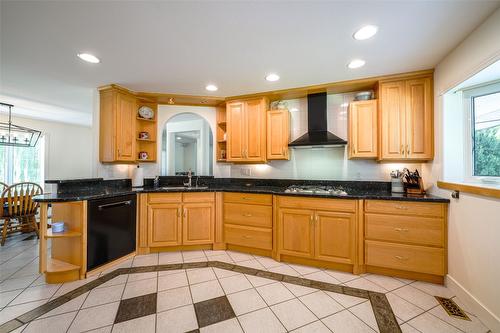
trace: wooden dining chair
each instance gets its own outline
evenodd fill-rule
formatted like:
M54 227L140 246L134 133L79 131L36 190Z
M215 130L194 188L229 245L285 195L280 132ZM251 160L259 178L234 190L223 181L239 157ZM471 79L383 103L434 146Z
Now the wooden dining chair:
M26 228L34 230L39 238L38 224L37 226L35 215L36 215L38 208L38 204L33 201L33 196L38 195L43 193L42 187L35 183L28 182L24 182L9 186L3 190L0 201L4 207L3 212L3 216L1 217L4 221L2 228L1 240L0 244L3 246L8 234L20 231Z

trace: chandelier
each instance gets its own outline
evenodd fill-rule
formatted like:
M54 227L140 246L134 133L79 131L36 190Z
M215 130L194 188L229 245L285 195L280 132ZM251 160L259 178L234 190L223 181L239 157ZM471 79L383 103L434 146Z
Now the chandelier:
M8 122L0 122L0 146L30 147L35 147L41 134L41 131L36 130L29 128L13 124L12 121L12 109L13 105L0 102L0 105L3 110L8 108Z

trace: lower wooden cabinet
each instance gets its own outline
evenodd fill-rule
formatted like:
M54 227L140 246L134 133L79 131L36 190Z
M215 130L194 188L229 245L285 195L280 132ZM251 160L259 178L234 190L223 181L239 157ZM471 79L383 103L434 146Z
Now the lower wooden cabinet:
M365 234L365 261L368 272L387 274L438 283L442 283L444 276L447 272L447 204L443 203L389 201L379 200L365 200L364 206Z
M148 194L147 213L148 247L161 247L185 245L195 245L212 244L214 240L215 208L215 200L214 193L185 193L180 196L174 196L168 193Z
M209 202L210 203L185 203L183 206L183 233L182 242L184 245L213 244L214 236L214 204Z
M148 204L147 214L148 216L148 245L152 247L172 246L181 245L182 243L182 231L181 204L177 204Z
M253 249L269 251L268 254L273 248L273 234L272 199L272 195L265 194L227 193L223 194L223 216L224 242L230 246L237 246L246 248L250 250Z
M356 213L355 208L352 204L354 200L319 199L305 198L286 198L278 202L278 245L278 253L292 256L346 264L354 264L356 253ZM303 209L289 208L295 206L308 206L314 209ZM327 210L330 200L331 210Z

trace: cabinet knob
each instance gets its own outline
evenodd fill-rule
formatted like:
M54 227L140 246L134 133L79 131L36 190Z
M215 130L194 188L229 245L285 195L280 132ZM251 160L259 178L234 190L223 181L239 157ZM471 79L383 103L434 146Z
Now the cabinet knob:
M250 239L253 237L246 235L244 235L243 238L246 239Z
M252 214L246 213L242 215L245 217L252 217Z
M394 206L398 209L403 210L408 210L408 207L399 205Z
M394 228L395 231L402 232L407 232L410 230L406 228Z

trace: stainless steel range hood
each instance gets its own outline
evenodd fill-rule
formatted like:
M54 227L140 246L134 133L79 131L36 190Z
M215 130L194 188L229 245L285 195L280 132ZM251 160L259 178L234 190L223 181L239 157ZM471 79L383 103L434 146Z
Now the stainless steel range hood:
M308 108L308 132L289 144L289 147L295 148L320 147L328 147L345 146L347 142L327 130L327 93L321 93L311 94L307 96Z

